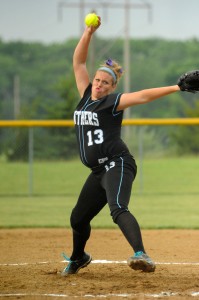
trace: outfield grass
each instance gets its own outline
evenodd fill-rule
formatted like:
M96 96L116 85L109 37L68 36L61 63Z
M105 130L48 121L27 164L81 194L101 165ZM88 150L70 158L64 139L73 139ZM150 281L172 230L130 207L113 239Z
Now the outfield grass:
M86 177L89 173L88 169L81 165L79 160L65 162L35 162L33 168L33 176L32 195L29 194L29 166L25 163L14 163L0 162L0 227L3 228L9 227L13 228L20 227L70 227L69 220L71 209L75 203L83 183ZM133 187L132 198L129 208L136 216L142 228L195 228L199 229L199 175L199 160L195 157L182 158L144 159L142 181L140 181L140 173L139 171ZM116 224L113 224L107 206L93 221L93 227L107 227L116 228Z

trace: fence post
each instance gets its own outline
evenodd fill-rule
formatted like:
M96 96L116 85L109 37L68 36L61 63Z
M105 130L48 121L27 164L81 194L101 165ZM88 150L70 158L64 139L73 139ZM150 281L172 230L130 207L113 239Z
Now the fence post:
M139 165L140 163L139 172L139 191L141 195L143 192L143 130L142 126L139 126L139 135L138 133L139 137Z
M34 145L33 136L33 127L29 127L29 149L28 147L29 151L29 196L32 196L33 194L33 149Z

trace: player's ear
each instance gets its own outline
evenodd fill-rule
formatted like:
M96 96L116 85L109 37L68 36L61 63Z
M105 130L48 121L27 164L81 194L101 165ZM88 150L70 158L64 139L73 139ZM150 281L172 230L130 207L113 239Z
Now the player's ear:
M114 91L116 89L117 85L117 83L113 83L112 87L112 91Z

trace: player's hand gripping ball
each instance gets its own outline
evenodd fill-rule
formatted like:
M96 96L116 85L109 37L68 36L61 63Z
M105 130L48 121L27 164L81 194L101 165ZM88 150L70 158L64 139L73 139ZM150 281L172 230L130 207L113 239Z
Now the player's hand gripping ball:
M90 13L86 15L85 19L85 23L88 27L92 26L97 27L98 25L98 16L94 13Z

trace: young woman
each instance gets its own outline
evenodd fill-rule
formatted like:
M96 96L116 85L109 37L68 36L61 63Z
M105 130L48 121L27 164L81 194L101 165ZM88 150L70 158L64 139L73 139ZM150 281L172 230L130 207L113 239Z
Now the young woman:
M97 27L86 27L84 32L74 52L73 61L74 72L77 86L81 99L74 113L74 119L80 156L83 163L92 170L83 187L76 205L73 210L71 216L71 225L73 232L73 251L70 258L65 257L69 262L67 266L62 272L62 276L76 273L82 268L87 266L92 260L91 256L85 252L86 243L90 236L91 229L90 222L101 210L107 204L108 204L113 221L117 224L134 251L134 255L127 260L129 267L135 270L141 270L145 272L155 272L155 264L146 253L143 243L140 228L136 219L128 209L131 192L132 184L135 178L137 169L135 161L121 137L121 127L124 110L131 106L146 103L180 90L179 85L148 89L131 93L119 93L115 92L119 80L123 74L121 66L115 61L109 59L101 66L97 70L91 84L86 65L88 51L91 38L94 32L100 27L101 21L99 16L99 22Z

